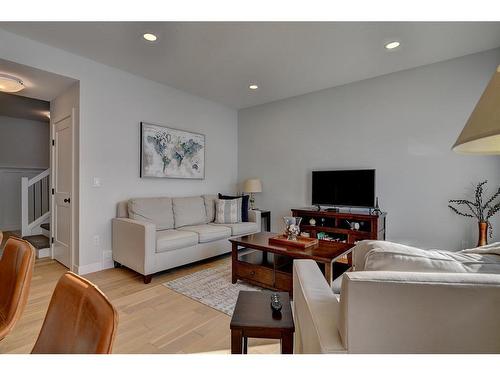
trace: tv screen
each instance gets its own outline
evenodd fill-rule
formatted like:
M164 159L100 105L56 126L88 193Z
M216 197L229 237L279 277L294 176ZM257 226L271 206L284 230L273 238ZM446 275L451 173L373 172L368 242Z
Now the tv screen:
M375 170L371 169L369 170L347 170L315 171L312 172L312 204L317 205L346 206L359 207L374 207L375 203Z

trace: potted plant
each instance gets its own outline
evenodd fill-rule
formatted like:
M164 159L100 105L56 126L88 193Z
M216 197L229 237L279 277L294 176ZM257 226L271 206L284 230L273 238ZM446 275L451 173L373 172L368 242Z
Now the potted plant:
M484 202L483 197L484 190L483 186L487 183L487 179L477 185L475 191L475 200L474 202L464 199L450 200L448 206L451 210L459 215L472 218L476 218L478 221L478 225L479 233L477 246L482 246L487 244L487 231L489 227L490 239L492 236L493 229L489 219L500 210L500 201L494 202L500 195L500 187L494 195ZM460 206L468 211L459 211Z

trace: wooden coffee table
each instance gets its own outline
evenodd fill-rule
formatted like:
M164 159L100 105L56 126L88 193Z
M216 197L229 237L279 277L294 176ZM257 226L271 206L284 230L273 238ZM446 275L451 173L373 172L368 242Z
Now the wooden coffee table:
M353 244L320 241L319 244L305 249L287 246L275 245L270 245L268 240L278 234L269 232L263 232L231 239L232 247L232 284L236 283L240 279L252 284L273 290L285 291L291 294L293 289L292 272L292 264L294 259L311 259L319 263L323 269L326 280L331 286L333 276L337 276L349 269L352 264L351 252ZM340 263L341 272L334 275L333 265Z
M293 354L293 341L294 325L288 293L279 293L282 306L281 312L273 312L270 306L272 292L263 291L259 292L251 291L240 291L235 307L230 325L231 333L231 354L247 354L248 348L248 337L259 338L281 339L281 354Z

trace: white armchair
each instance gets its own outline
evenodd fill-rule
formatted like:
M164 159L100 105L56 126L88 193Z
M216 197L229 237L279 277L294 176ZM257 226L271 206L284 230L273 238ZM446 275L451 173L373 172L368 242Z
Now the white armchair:
M500 274L465 273L378 271L359 271L344 274L340 296L334 294L314 260L295 260L293 270L295 337L295 353L500 353ZM361 260L355 254L355 263Z

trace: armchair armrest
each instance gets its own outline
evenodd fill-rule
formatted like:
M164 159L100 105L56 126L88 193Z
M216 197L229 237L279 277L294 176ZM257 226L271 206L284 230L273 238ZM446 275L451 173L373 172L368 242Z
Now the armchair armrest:
M261 222L261 212L256 210L249 210L248 213L248 218L250 222L254 222L258 225L257 226L260 233L262 227Z
M500 353L500 275L488 274L397 272L381 271L363 271L346 273L343 280L340 301L339 330L342 341L349 352L360 353Z
M114 218L112 221L112 246L113 260L130 268L143 275L149 275L152 268L153 256L156 249L156 228L155 224L146 222L138 221L127 218Z
M293 267L293 286L294 304L293 304L295 327L295 353L345 353L346 349L342 344L340 336L337 328L337 321L339 310L339 302L328 285L316 262L309 260L294 260Z

